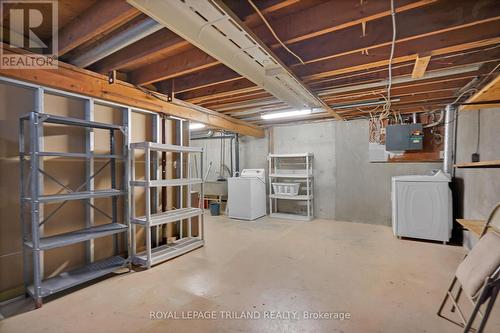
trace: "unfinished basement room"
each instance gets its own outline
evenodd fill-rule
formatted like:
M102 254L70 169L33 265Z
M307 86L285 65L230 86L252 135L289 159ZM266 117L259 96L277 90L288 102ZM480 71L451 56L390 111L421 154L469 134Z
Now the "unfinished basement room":
M0 0L0 333L67 333L266 332L409 333L500 333L500 139L500 0Z

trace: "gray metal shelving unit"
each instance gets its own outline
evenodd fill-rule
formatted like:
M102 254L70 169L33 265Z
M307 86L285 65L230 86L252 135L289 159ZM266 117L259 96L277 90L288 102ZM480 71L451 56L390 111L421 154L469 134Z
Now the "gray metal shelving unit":
M152 142L131 143L131 179L130 183L131 189L131 205L130 220L132 228L131 235L131 253L133 263L148 268L154 265L191 251L204 245L203 224L203 210L200 205L203 201L203 181L199 178L192 178L190 173L191 155L195 153L203 154L203 148L178 145L163 144ZM176 186L180 188L179 195L179 208L157 213L152 212L152 200L150 189L163 187ZM180 153L180 165L177 179L157 179L157 173L150 171L156 167L150 163L159 159L155 155L164 152ZM178 225L179 238L174 242L152 247L152 229L169 223L174 223ZM135 187L145 188L145 216L136 216L134 192ZM135 150L144 150L145 161L144 180L135 179ZM136 254L136 226L144 227L145 231L145 250ZM191 198L191 186L200 183L200 202L197 207L192 207ZM192 217L198 217L199 228L198 236L194 237L192 233ZM183 186L187 186L187 202L184 206ZM187 175L184 175L184 155L187 155ZM183 236L183 221L187 221L187 235ZM200 157L200 174L203 174L203 159ZM180 142L184 141L181 136Z
M124 115L124 126L102 123L93 121L93 100L88 99L86 106L86 120L58 116L40 112L32 112L20 118L20 133L19 137L20 159L21 216L25 273L24 279L27 292L34 298L36 307L40 307L45 297L105 275L127 265L130 261L118 254L119 248L117 234L128 233L128 209L124 210L123 223L118 222L118 197L123 195L125 202L124 207L128 206L128 164L123 162L123 189L117 188L117 160L128 160L128 140L127 119ZM44 280L43 251L62 247L82 242L86 243L86 265ZM43 151L44 128L46 124L85 128L86 153ZM79 230L44 237L44 225L70 200L83 200L86 206L86 214L85 227ZM85 181L74 190L43 169L45 157L70 158L83 158L85 162ZM94 262L93 247L93 239L113 235L114 256ZM110 154L93 154L93 129L109 130ZM94 179L108 164L111 170L111 189L94 190ZM44 178L50 179L59 185L67 193L48 194L44 193ZM94 198L111 198L112 213L108 214L94 205ZM99 211L110 219L111 223L100 225L94 225L92 210ZM122 154L116 154L116 131L122 132L123 138ZM60 203L50 214L45 215L43 207L47 203ZM38 89L37 110L43 110L43 89ZM93 163L96 159L109 160L95 172ZM29 215L25 214L29 209Z
M314 219L313 170L313 153L293 153L291 154L269 154L268 159L269 185L269 208L271 217L307 221ZM295 195L287 195L274 193L272 184L286 182L300 182L300 187L299 194ZM294 202L298 212L292 213L278 212L278 200L285 200ZM305 208L304 212L299 208L298 204L304 204Z

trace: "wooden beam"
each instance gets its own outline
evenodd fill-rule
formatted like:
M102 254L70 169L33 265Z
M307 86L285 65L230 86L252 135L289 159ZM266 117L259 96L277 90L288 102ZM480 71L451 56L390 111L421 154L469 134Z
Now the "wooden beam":
M100 73L106 73L111 70L128 69L136 69L138 64L145 65L149 63L158 61L175 51L190 46L190 44L167 29L162 30L139 41L129 46L98 62L92 69ZM263 11L266 13L271 13L296 3L299 0L288 0L269 5ZM253 13L247 18L257 17L257 14ZM182 87L182 82L179 86ZM239 75L235 73L237 77ZM128 68L132 66L133 68Z
M277 29L279 36L285 36L284 39L291 43L307 39L358 24L357 20L362 20L367 21L390 15L390 10L387 3L377 2L370 2L366 4L353 6L351 2L333 2L333 1L313 7L309 9L288 15L273 22L273 26ZM254 13L246 17L244 21L248 26L254 29L259 37L265 38L268 34L267 27L264 27L258 15ZM396 12L401 12L412 9L432 3L438 0L423 0L419 1L409 0L401 0L396 8ZM185 86L181 82L177 86L178 91L197 88L204 85L204 80L198 81L194 78L190 78ZM295 1L284 1L274 5L272 5L262 10L263 13L270 13L297 2ZM240 78L239 74L234 72L231 74L226 74L218 81L219 76L215 76L207 75L213 83L222 83L226 80ZM264 40L269 44L275 43L275 39ZM341 16L334 15L330 15L331 12L343 13Z
M500 100L500 75L497 74L495 78L481 89L475 94L466 101L466 103L475 103L479 102L488 101ZM498 108L500 104L479 104L477 105L464 105L459 108L460 111L464 111L475 110L486 108Z
M127 47L116 52L96 63L91 69L100 73L106 73L111 70L126 69L134 69L140 66L170 55L174 52L187 48L190 44L174 33L166 29L162 29L134 43Z
M130 73L131 82L137 85L144 85L157 82L190 73L217 65L219 62L204 52L198 49L192 49L174 57L165 59L140 68Z
M354 26L359 26L364 22L368 22L392 15L391 14L389 1L370 1L366 2L338 1L326 1L306 9L284 16L269 21L278 36L283 40L285 44L292 44ZM395 12L399 14L403 12L431 4L438 0L401 0L396 2ZM275 39L269 33L268 28L261 24L253 30L261 39L273 48L279 47Z
M6 69L0 68L0 75L6 77L83 95L152 111L176 116L235 132L245 135L264 137L264 130L258 127L211 110L204 112L197 109L166 102L167 97L161 94L156 97L146 91L141 90L128 83L118 80L113 84L108 84L106 76L67 64L60 61L58 69L32 69L28 70L18 69ZM4 52L13 53L5 47L4 47Z
M136 8L131 6L123 0L107 0L103 1L98 1L82 14L60 29L59 33L58 46L59 50L57 55L61 56L95 37L105 32L113 29L121 25L139 15L141 13Z
M182 93L190 90L203 88L222 83L238 80L246 80L237 73L231 69L222 64L218 64L218 65L202 70L192 73L176 78L176 93Z
M214 86L209 86L179 94L179 98L196 104L203 101L215 99L240 93L245 92L253 92L258 90L262 90L262 88L257 86L252 82L246 79L242 79L240 80L236 80L230 81Z
M426 72L453 68L467 65L489 63L491 62L500 61L500 48L496 47L488 47L484 48L479 48L456 53L438 56L432 58ZM387 79L388 75L386 66L376 68L343 74L337 76L326 78L322 80L311 82L310 86L316 91L332 88L332 85L336 87L353 85L372 82ZM411 75L414 64L414 61L395 64L392 69L393 78L405 75Z
M309 58L313 63L320 61L319 67L329 60L338 68L338 62L332 58L348 55L357 57L361 50L369 49L379 54L378 50L383 46L389 45L392 28L385 3L378 2L365 3L361 8L353 7L347 15L340 18L342 24L334 20L338 24L324 31L330 32L335 31L326 35L322 33L317 35L313 33L300 41L307 41L307 43L298 43L294 46L298 54ZM423 2L410 2L401 4L398 20L398 44L426 37L491 21L496 21L498 17L492 17L500 11L492 0L481 3L482 7L473 2L462 0L458 3L452 2L439 3L434 6L425 6L435 1ZM359 27L343 21L346 17L362 19L374 19L368 25L367 36L361 37ZM278 32L282 24L286 28L281 34L292 34L301 29L301 25L295 21L291 24L286 24L286 20L273 26ZM328 2L309 9L318 14L318 8L323 8L322 13L329 13L323 6L344 6L342 2ZM297 62L289 54L281 50L277 50L278 55L289 62ZM337 19L337 16L323 14L316 20L303 20L313 26L325 16ZM296 67L300 75L315 65L301 66ZM289 16L297 19L302 15L310 17L301 12ZM367 10L374 15L366 18L361 14ZM411 11L405 11L425 5L419 12ZM192 79L192 84L196 88L196 81ZM364 62L371 57L363 57ZM429 21L433 24L420 24ZM310 30L319 31L317 27ZM322 38L311 38L319 35ZM237 78L237 73L231 78ZM467 33L465 29L461 33ZM462 15L462 10L466 14Z
M465 0L439 2L431 6L427 6L415 11L408 11L397 15L397 44L427 37L490 22L495 22L498 32L498 22L500 18L500 8L495 0L487 0L481 3ZM366 33L364 37L360 32L360 27L355 26L290 45L290 49L298 54L307 63L314 63L349 54L360 53L364 50L368 50L391 45L392 37L392 25L390 17L385 17L366 24ZM299 63L296 59L283 49L277 49L276 54L289 65Z
M429 36L421 39L408 41L399 45L395 50L395 56L393 60L393 64L414 61L419 53L425 53L431 56L435 56L459 52L500 43L500 37L498 37L498 22L490 22L437 35ZM311 81L318 80L337 75L379 67L388 65L388 56L391 47L385 46L376 49L367 56L359 54L347 55L337 58L304 66L295 67L295 72L306 81Z
M417 79L417 78L421 78L424 76L430 61L431 57L432 56L423 56L417 55L417 57L415 60L415 64L412 73L412 78Z

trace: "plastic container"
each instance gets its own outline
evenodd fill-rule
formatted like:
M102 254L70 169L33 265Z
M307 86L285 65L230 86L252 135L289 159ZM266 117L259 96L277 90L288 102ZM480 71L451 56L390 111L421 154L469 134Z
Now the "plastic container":
M294 196L298 195L299 190L300 186L300 183L272 183L274 193L280 195Z
M210 206L210 210L211 216L219 216L220 214L220 204L218 203L211 203Z

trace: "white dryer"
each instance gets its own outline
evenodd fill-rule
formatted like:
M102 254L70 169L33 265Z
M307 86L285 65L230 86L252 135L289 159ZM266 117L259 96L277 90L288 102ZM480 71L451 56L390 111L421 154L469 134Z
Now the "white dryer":
M266 215L266 191L265 174L264 169L243 169L239 177L232 177L228 179L228 216L231 218L247 220L253 220Z
M449 175L441 171L439 171L433 175L413 175L392 177L392 222L394 234L399 237L407 237L448 242L451 236L452 228L452 194L448 184L451 180Z

